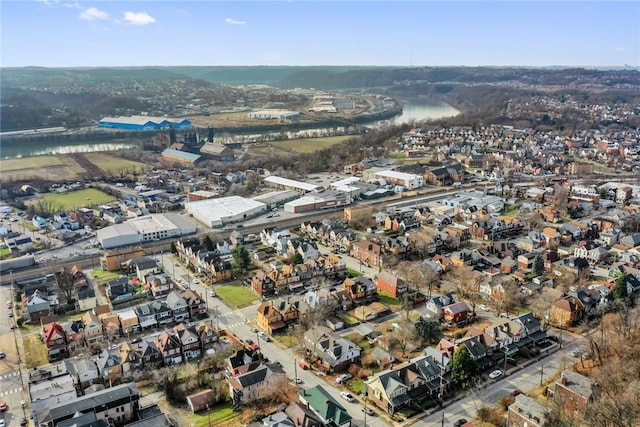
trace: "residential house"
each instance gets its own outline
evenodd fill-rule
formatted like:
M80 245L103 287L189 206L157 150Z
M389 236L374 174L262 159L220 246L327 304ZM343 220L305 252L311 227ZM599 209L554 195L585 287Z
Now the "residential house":
M323 326L315 326L304 334L304 344L309 353L313 356L317 358L317 362L322 363L330 372L336 372L344 370L360 360L361 350L358 346L349 340L338 335L333 332L328 328Z
M484 370L491 366L495 363L491 356L491 349L487 342L486 343L484 334L480 334L474 336L466 337L460 340L457 344L457 346L464 345L467 349L470 355L480 370Z
M141 328L138 317L134 309L128 309L117 313L120 319L120 323L121 329L123 334L129 334L139 332Z
M32 323L38 323L44 317L54 315L56 304L48 298L47 293L36 289L31 295L22 297L22 302L23 310L23 319Z
M353 243L350 250L352 256L369 267L382 267L383 263L383 250L381 245L365 240L361 240L361 241Z
M121 278L113 280L107 282L106 293L107 296L111 302L115 302L122 299L126 299L132 296L135 292L134 288L127 277L121 277Z
M282 388L287 384L286 374L280 364L270 363L266 363L260 365L253 370L235 375L228 379L232 401L237 401L244 405L248 405L257 400L269 394L281 393Z
M89 413L95 414L96 419L101 419L114 424L121 425L125 424L130 421L134 420L139 406L139 393L134 383L126 383L82 396L76 398L68 401L61 402L56 405L48 405L35 413L35 417L40 425L60 425L63 421L73 418L76 414Z
M178 291L174 290L167 295L166 302L167 306L171 309L173 318L173 322L181 322L189 319L189 307L184 299Z
M457 326L466 324L469 313L469 309L465 302L458 302L442 307L442 319L446 324L451 325L455 325Z
M519 331L520 335L530 340L533 344L538 345L545 341L547 337L546 332L543 330L542 325L539 319L535 318L531 312L529 312L520 315L513 320L523 326L522 327L523 331Z
M452 293L448 293L437 297L435 297L428 301L425 307L425 317L437 319L441 320L443 317L443 308L451 304L455 303L455 301Z
M207 315L207 307L206 303L202 298L200 294L195 291L191 289L187 289L181 292L181 296L186 302L191 319L195 319L199 317Z
M188 361L202 356L202 352L201 350L199 336L195 328L188 326L181 322L174 330L181 345L181 351L185 359Z
M77 291L77 307L79 311L87 311L93 309L97 304L96 296L94 288L88 288L86 289Z
M554 403L568 413L580 418L584 417L589 404L597 398L598 392L597 384L590 379L576 372L566 370L561 373L560 378L548 390L549 396Z
M123 374L119 351L117 348L113 349L108 348L102 351L98 356L93 358L104 382L108 383L117 381L121 379Z
M126 342L120 344L118 348L122 369L122 373L124 377L128 377L134 372L144 367L143 362L142 355L139 348L138 343L130 343Z
M319 416L312 410L304 404L300 402L296 401L289 404L285 410L285 412L290 419L296 421L296 426L303 427L324 427L324 423L319 420Z
M208 323L202 320L196 327L196 332L199 337L200 347L203 355L213 354L215 351L215 345L219 340L219 335L213 326Z
M178 338L175 334L168 331L162 331L156 338L155 343L158 350L161 353L165 366L169 366L183 363L182 346Z
M159 327L174 322L174 316L173 311L168 305L167 301L156 300L150 303L153 311L155 315L156 320ZM183 316L182 305L183 304L177 303L177 307L179 310L179 315ZM186 309L186 301L185 303L185 311ZM175 300L179 300L176 297Z
M49 359L55 359L61 357L65 357L68 351L67 346L67 337L64 328L56 321L44 326L42 332L43 340L47 348Z
M154 307L152 303L147 303L138 305L133 309L137 317L140 329L143 330L152 329L157 327L158 323L155 312Z
M100 373L96 364L94 361L88 358L79 358L77 359L69 360L69 363L72 367L73 372L76 378L76 381L79 386L80 390L84 390L88 387L100 381Z
M515 397L514 403L508 406L507 421L507 427L542 427L551 425L547 421L549 415L551 411L548 407L540 403L537 399L522 394L520 394Z
M154 341L143 340L139 343L134 344L134 348L137 353L139 353L141 358L143 367L146 369L156 369L162 366L164 361L163 355L157 347Z
M103 332L104 336L109 340L115 341L121 334L121 330L120 319L118 314L109 312L110 313L100 314L99 318L102 324Z
M100 320L94 313L93 311L88 311L83 315L81 319L84 327L82 336L83 334L84 341L88 344L98 341L104 340L104 334L102 322Z
M376 284L378 291L385 293L394 297L398 297L407 291L407 286L404 280L389 272L383 271L378 274L375 279Z
M235 376L255 369L260 365L262 361L258 352L247 348L242 348L227 358L225 369L229 377L230 376Z
M551 305L549 312L549 322L553 325L565 327L572 327L583 319L585 312L584 305L577 297L567 296L555 302Z
M344 406L337 401L334 396L320 385L313 387L305 390L299 397L301 403L311 409L317 416L323 424L327 426L344 427L350 427L352 418Z
M259 326L269 334L287 327L287 323L293 322L299 320L301 308L305 304L301 299L297 298L288 297L264 302L258 307L257 314L257 322Z
M164 296L168 294L172 291L174 287L174 283L172 277L165 273L155 275L153 274L146 276L146 283L145 287L150 291L155 298L159 298Z

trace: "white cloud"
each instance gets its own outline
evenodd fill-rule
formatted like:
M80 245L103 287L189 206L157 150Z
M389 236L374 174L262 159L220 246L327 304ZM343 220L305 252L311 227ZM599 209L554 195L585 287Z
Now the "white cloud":
M146 25L151 24L156 22L155 18L145 12L141 12L137 13L128 11L124 13L124 20L130 24L135 25Z
M82 6L77 2L65 2L67 3L63 3L63 6L67 8L78 9L82 9Z
M94 7L90 7L82 12L79 17L84 20L90 21L107 19L110 15L108 13L98 9Z
M52 7L54 5L59 3L59 0L37 0L37 2L41 3L48 7Z
M232 18L226 18L225 21L227 24L236 25L242 25L246 24L246 21L239 21Z
M618 51L625 52L628 50L626 48L622 47L618 47L614 50Z

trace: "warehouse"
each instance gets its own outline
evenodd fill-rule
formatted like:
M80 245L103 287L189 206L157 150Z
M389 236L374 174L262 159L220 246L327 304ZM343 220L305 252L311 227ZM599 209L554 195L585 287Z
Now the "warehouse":
M98 122L98 126L104 128L108 128L130 130L141 130L145 131L152 130L167 130L171 128L176 129L190 129L194 127L188 119L172 118L159 117L141 116L121 116L119 117L105 117Z
M168 148L163 151L161 155L166 160L171 162L175 162L184 165L189 166L193 165L199 161L202 157L201 155L173 149Z
M411 190L423 187L423 176L419 175L406 173L389 170L385 170L375 173L375 177L378 178L384 179L388 184L404 186L406 189Z
M103 249L108 249L138 244L142 242L154 241L183 236L195 233L197 231L194 224L177 214L166 213L164 214L155 214L134 218L126 222L106 227L96 232L96 237Z
M297 191L291 190L284 190L282 191L274 191L263 194L253 197L253 200L266 204L268 209L272 209L282 205L289 201L294 200L300 197L300 195Z
M259 215L267 210L266 204L261 202L256 201L238 196L231 196L229 197L217 198L185 203L185 210L197 220L212 228L221 227L227 224L237 222Z
M284 207L285 212L296 213L308 212L316 210L343 207L351 203L351 196L345 193L333 190L329 190L318 193L308 194L296 200L291 201L285 204Z
M270 109L266 110L261 110L248 113L248 118L267 120L272 119L276 119L280 120L287 119L292 119L298 116L299 112L295 111L274 109Z
M267 177L262 180L269 186L281 189L288 190L295 190L302 194L313 191L317 191L323 188L322 186L294 180L271 175Z

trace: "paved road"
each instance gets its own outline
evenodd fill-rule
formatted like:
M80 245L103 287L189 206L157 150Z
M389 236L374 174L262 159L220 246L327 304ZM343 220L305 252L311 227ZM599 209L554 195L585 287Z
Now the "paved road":
M472 392L466 397L444 408L444 425L450 425L460 418L471 420L475 418L478 410L482 405L489 406L496 406L500 397L506 396L515 389L519 389L525 392L539 386L541 382L546 383L563 370L568 368L571 363L575 362L569 354L571 350L578 348L584 344L584 338L579 335L564 333L563 338L563 344L561 349L544 358L497 381L488 381L482 389ZM413 424L419 426L431 426L440 425L442 418L442 410L428 416L423 416Z

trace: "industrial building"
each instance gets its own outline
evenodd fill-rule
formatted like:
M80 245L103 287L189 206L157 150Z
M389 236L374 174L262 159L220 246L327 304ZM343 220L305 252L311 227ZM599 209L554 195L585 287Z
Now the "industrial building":
M362 185L360 178L354 177L347 177L347 178L334 182L330 184L330 188L346 193L348 193L353 197L360 195L363 191L364 185Z
M327 190L317 193L311 193L300 198L289 202L284 205L285 212L296 213L306 212L323 209L327 209L343 207L351 204L352 199L349 194L333 190Z
M296 111L275 109L270 109L264 110L255 111L248 113L248 118L265 120L274 119L282 120L285 119L292 119L297 117L300 113Z
M381 179L385 180L387 184L397 185L402 186L409 190L420 188L423 186L423 176L421 175L412 174L401 172L389 170L386 170L375 173L375 177Z
M264 178L263 182L272 187L287 190L295 190L302 194L314 191L318 191L324 187L313 184L310 184L305 182L294 180L271 175L265 178Z
M105 117L98 122L98 127L131 130L141 130L145 131L150 130L167 130L171 128L176 129L190 129L194 127L189 119L157 117L143 116L121 116L119 117Z
M109 249L134 245L144 242L153 241L193 234L197 231L195 225L178 214L167 213L163 214L155 214L133 218L123 223L106 227L96 231L96 237L103 249Z
M219 192L216 192L204 190L198 190L188 193L187 197L187 201L189 202L193 202L203 200L212 199L219 196Z
M202 157L201 155L178 150L169 148L163 151L161 155L166 160L171 162L175 162L184 165L191 166L198 162Z
M201 154L212 159L223 161L229 161L234 160L234 151L226 145L217 143L205 143L200 149Z
M267 204L238 196L231 196L229 197L217 198L185 203L185 210L197 220L209 227L213 228L240 221L262 214L267 210Z
M483 209L490 213L500 213L504 208L504 202L503 198L497 196L487 195L480 191L465 191L457 193L454 197L443 199L442 204L446 206L451 206L458 209L466 209L472 207L477 210Z
M300 197L300 195L297 191L293 190L284 190L282 191L274 191L263 194L253 197L253 200L266 204L268 209L271 209L282 205L289 201L294 200Z

